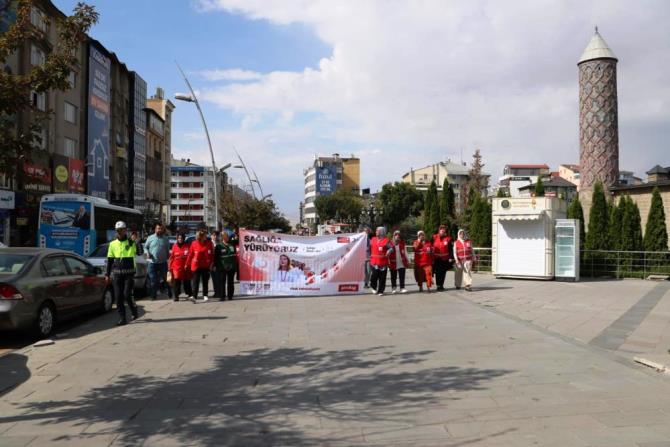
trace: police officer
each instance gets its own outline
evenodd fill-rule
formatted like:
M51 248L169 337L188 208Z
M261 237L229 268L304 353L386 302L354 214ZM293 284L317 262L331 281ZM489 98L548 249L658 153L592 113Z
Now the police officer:
M112 283L120 319L116 325L126 325L126 318L125 303L127 303L134 319L138 319L138 310L132 298L132 292L134 284L135 268L135 258L137 250L137 244L127 237L127 227L124 221L118 221L115 225L115 229L118 237L109 244L107 259L107 263L106 278L107 284Z

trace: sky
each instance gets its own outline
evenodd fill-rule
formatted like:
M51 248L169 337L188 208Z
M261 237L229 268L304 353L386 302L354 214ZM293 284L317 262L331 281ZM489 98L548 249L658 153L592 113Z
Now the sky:
M304 194L303 171L316 155L353 154L361 159L361 187L376 190L385 183L399 180L408 170L448 159L470 163L475 149L481 150L486 171L496 180L507 163L547 163L555 170L560 163L579 163L577 60L592 37L595 25L618 58L620 169L632 170L640 177L655 164L670 166L670 2L663 0L622 1L618 0L497 1L399 0L91 0L102 16L90 33L149 83L149 91L160 85L169 97L187 90L174 62L181 64L199 96L212 138L217 166L235 162L235 148L257 175L265 194L270 194L287 217L295 219ZM175 101L177 107L173 116L173 156L211 165L202 126L194 105ZM249 184L241 170L230 168L231 177L240 185ZM75 0L54 0L65 13L73 8Z

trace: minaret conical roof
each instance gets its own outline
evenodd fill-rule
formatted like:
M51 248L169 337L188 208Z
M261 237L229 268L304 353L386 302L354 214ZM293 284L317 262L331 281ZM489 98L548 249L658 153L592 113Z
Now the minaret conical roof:
M611 50L598 31L597 26L594 35L578 61L578 64L589 60L606 58L618 60L612 50Z

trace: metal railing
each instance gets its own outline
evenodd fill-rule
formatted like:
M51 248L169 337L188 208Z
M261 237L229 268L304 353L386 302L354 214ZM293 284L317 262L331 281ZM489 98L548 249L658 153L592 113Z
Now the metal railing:
M492 272L492 248L474 248L475 257L475 261L473 264L473 272Z
M581 276L585 277L618 278L639 278L643 279L653 275L670 275L670 252L626 251L586 250L581 250L580 272Z

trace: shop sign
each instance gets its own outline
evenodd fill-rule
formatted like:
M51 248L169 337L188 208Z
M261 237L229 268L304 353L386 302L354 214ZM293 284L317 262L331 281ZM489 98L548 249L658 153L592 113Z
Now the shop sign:
M14 191L0 190L0 209L15 209L15 195Z

